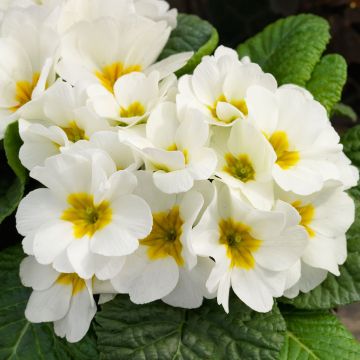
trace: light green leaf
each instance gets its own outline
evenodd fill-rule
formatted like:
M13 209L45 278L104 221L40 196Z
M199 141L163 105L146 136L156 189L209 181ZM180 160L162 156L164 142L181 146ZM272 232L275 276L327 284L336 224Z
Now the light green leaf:
M287 334L285 343L280 356L280 360L338 360L342 359L351 360L358 360L360 357L360 345L353 337L343 326L335 316L327 312L288 311L283 313L287 326Z
M206 301L201 308L194 310L187 310L171 307L159 301L144 305L133 305L126 295L118 295L113 301L104 305L96 317L97 326L95 328L98 338L98 345L102 359L127 359L136 360L145 359L149 360L186 359L190 360L197 359L257 360L278 359L280 349L284 340L285 324L276 305L271 312L265 314L257 313L251 310L234 297L231 301L229 314L225 313L223 309L213 301Z
M340 267L340 276L338 277L328 273L327 279L315 289L307 293L302 293L294 299L281 299L282 302L289 303L298 308L303 309L329 309L341 305L349 304L360 300L360 188L353 188L350 192L355 201L356 211L355 221L347 233L348 251L348 257L344 265Z
M342 138L342 143L344 147L344 151L347 156L349 157L353 164L359 168L360 170L360 125L356 125L358 126L353 127L344 134Z
M0 223L8 216L14 212L18 205L24 194L27 177L27 171L21 164L18 155L22 143L18 131L18 123L12 123L6 129L3 145L8 166L7 168L5 163L0 164L2 171L0 185Z
M356 122L358 117L358 116L352 107L343 103L339 102L333 106L331 116L339 116L348 118L354 122Z
M323 57L314 69L310 79L306 85L307 89L313 94L314 98L322 104L327 110L329 115L334 105L340 101L343 88L346 82L347 76L347 65L345 60L341 55L335 54L330 54Z
M36 360L40 359L53 360L69 360L73 359L80 360L97 359L98 355L96 347L95 333L91 332L81 342L74 344L69 344L64 340L57 337L53 332L52 325L47 323L41 324L33 324L28 322L24 317L25 307L30 294L31 290L22 286L18 275L19 271L19 265L24 255L20 246L16 246L7 249L0 252L0 282L1 286L0 299L0 359L15 360Z
M329 29L329 25L326 20L317 16L308 14L301 14L276 21L268 26L260 33L251 38L237 48L240 57L246 56L250 56L251 60L259 64L265 72L273 73L279 84L291 83L305 86L310 79L315 66L319 62L321 55L325 49L330 38Z
M163 59L171 55L176 54L181 52L194 51L194 54L187 64L177 72L178 77L184 74L192 73L194 69L201 61L202 57L213 53L218 43L219 37L216 29L208 22L195 15L180 14L177 19L178 23L177 27L172 31L168 42L160 55L159 60Z

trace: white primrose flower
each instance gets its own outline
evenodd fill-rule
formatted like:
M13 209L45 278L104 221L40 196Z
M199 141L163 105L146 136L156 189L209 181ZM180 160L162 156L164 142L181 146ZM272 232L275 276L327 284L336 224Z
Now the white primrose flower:
M169 37L171 28L164 22L154 22L141 16L129 15L117 21L109 17L103 18L90 22L83 21L75 25L64 35L62 45L62 58L57 69L60 76L65 80L73 84L79 81L84 81L89 84L94 83L100 84L112 93L115 82L122 76L134 72L142 72L149 74L153 71L158 71L162 79L182 67L191 56L191 52L177 54L170 56L162 61L156 62Z
M272 75L264 73L257 64L239 60L236 51L231 49L220 46L215 52L214 56L207 56L203 57L201 62L194 71L193 75L184 75L179 80L179 94L177 98L177 102L178 106L181 111L189 107L195 108L200 110L206 115L208 120L211 124L223 126L230 126L235 119L247 117L248 113L247 98L247 90L252 85L257 85L265 87L270 91L275 91L277 86L276 80Z
M93 21L103 17L110 17L115 20L119 20L127 16L135 13L135 7L132 0L67 0L63 2L57 25L58 32L62 34L66 33L72 26L84 21Z
M274 195L272 173L276 158L276 154L271 146L261 133L251 124L240 119L234 123L233 127L215 127L213 130L211 145L216 151L218 156L218 161L216 175L224 182L233 189L239 190L252 204L254 207L265 210L270 210L274 202Z
M155 21L165 20L171 28L175 28L177 23L177 9L169 9L169 5L166 1L158 0L66 0L63 4L58 23L58 30L60 33L64 33L72 27L73 25L85 20L92 21L104 17L110 17L117 21L121 20L124 16L137 14Z
M153 218L153 225L151 233L145 238L140 241L140 246L134 254L128 256L121 270L110 282L119 293L129 293L131 301L140 304L147 303L159 299L171 305L189 308L199 307L202 303L203 297L209 295L205 283L214 263L209 259L203 259L198 262L191 243L190 234L194 223L203 204L203 199L200 193L192 190L184 194L178 195L172 195L166 194L157 189L153 182L153 175L149 172L137 172L138 186L135 193L146 200L151 209Z
M341 152L342 147L338 142L338 136L330 124L325 109L321 104L307 96L305 92L289 86L280 87L275 93L259 86L252 86L248 91L247 101L249 112L248 121L252 123L262 132L274 149L276 156L276 161L273 170L273 177L276 183L285 191L291 191L301 195L308 195L321 189L325 181L329 179L338 179L340 176L338 167L332 160L333 156Z
M42 165L47 158L53 155L60 153L63 148L66 148L80 140L87 140L95 133L101 130L111 129L109 123L104 119L98 116L93 110L86 106L86 95L84 91L81 87L73 87L69 84L59 80L47 90L40 99L38 113L31 116L27 122L25 119L20 119L19 126L20 135L24 143L20 149L19 157L23 165L31 170L35 165Z
M55 270L49 265L40 265L33 256L29 256L24 259L20 265L20 277L24 286L32 287L33 291L26 306L25 316L29 321L34 323L49 322L54 322L54 330L57 335L61 337L65 337L68 342L76 342L82 339L86 334L90 326L91 321L95 314L97 309L92 293L92 279L84 280L74 273L60 273Z
M214 182L217 190L213 201L205 212L199 223L194 229L192 242L196 253L201 256L211 257L215 259L216 264L207 281L207 287L209 291L216 291L218 303L224 307L225 311L229 311L228 304L229 292L231 287L239 298L246 304L253 309L260 312L266 312L271 310L273 303L273 297L278 297L282 295L285 289L287 272L298 260L302 254L308 242L306 231L297 225L289 224L287 218L295 215L287 215L290 207L274 211L260 211L250 206L239 197L233 195L227 186L215 180Z
M328 271L337 276L340 275L338 266L344 263L347 257L346 238L345 234L354 220L355 209L353 200L343 190L341 183L330 181L327 182L322 190L308 196L301 196L288 192L279 191L278 195L280 199L290 204L296 209L300 216L300 220L299 224L304 227L307 232L309 239L308 244L301 258L301 263L297 265L301 271L301 277L298 283L291 288L286 294L296 296L299 291L308 292L321 283L326 277Z
M4 137L4 132L8 124L17 119L23 114L30 113L36 109L36 102L33 101L38 99L45 89L53 83L55 79L55 74L54 67L59 57L58 51L59 39L58 35L50 28L41 23L41 19L35 19L31 14L25 10L16 10L7 15L3 21L1 28L0 49L1 56L0 59L0 138Z
M204 180L209 178L213 173L215 169L217 161L215 151L205 146L209 136L209 126L202 118L201 113L189 110L185 118L180 121L177 115L175 103L166 102L159 105L151 114L146 125L146 138L139 141L129 138L129 142L132 143L142 156L147 170L154 171L154 183L161 190L166 193L176 193L185 192L192 188L195 180Z
M24 236L23 245L25 253L35 256L38 262L45 265L51 264L58 272L75 272L83 278L88 279L95 275L102 280L109 279L117 273L124 260L124 256L132 253L139 247L139 240L150 234L152 223L151 211L145 201L132 193L138 183L136 177L128 171L116 171L116 165L105 152L100 150L84 150L76 152L67 152L47 159L42 167L38 166L32 169L29 175L47 187L31 191L21 202L16 215L18 232Z
M177 24L177 17L178 13L177 9L170 9L170 6L168 2L163 0L134 0L134 4L136 13L143 16L151 19L157 21L165 20L172 29L176 28Z
M120 138L117 131L98 131L92 135L88 141L79 141L74 145L63 150L63 151L75 151L87 149L100 149L104 151L111 157L115 164L117 170L127 170L132 171L137 170L143 165L143 161L139 155L127 142L120 140Z
M147 118L152 110L161 102L165 100L167 95L168 90L176 84L176 78L174 74L159 84L159 73L155 71L148 75L138 72L134 72L122 76L114 83L113 93L110 92L101 85L93 85L88 88L88 94L90 98L89 103L94 109L97 114L105 118L115 121L117 125L124 126L133 125Z

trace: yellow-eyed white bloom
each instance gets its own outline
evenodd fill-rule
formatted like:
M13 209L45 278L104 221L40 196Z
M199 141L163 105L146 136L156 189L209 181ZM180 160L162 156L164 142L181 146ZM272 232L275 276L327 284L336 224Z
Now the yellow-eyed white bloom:
M73 87L69 84L59 80L47 90L40 99L37 114L33 113L31 117L23 116L30 120L20 119L19 126L20 135L24 143L20 150L19 156L21 161L24 166L31 170L35 165L43 165L44 161L49 157L60 153L63 148L67 148L72 144L82 140L88 140L91 136L99 131L110 129L109 123L104 119L100 117L90 108L86 106L87 97L84 91L81 87Z
M309 241L304 253L293 271L301 271L301 276L298 282L284 294L292 297L297 295L299 291L308 292L318 285L326 278L327 272L330 272L337 276L340 275L338 266L344 263L347 257L346 238L345 234L354 220L355 209L353 200L343 190L341 183L328 181L322 190L308 196L300 196L293 193L280 191L278 192L279 198L291 205L296 209L300 216L299 224L307 231Z
M65 80L73 84L81 80L89 84L96 83L100 84L112 93L115 82L122 76L136 71L148 74L156 70L162 79L182 67L191 56L192 52L173 55L161 61L156 62L169 37L171 29L165 22L156 22L137 15L129 15L118 20L108 17L104 17L91 22L83 21L75 25L64 35L62 43L62 58L57 68L59 75Z
M76 152L68 152L48 158L42 167L36 166L29 175L47 187L31 191L20 203L16 216L18 232L24 236L23 245L25 252L36 257L38 262L45 265L52 264L55 269L61 272L74 272L87 279L94 275L103 280L112 276L116 273L123 256L133 253L139 246L139 240L148 235L152 225L152 217L149 207L143 199L133 194L138 181L130 171L116 171L116 166L108 154L101 150L84 150Z
M247 101L249 112L248 121L256 126L264 135L272 146L276 154L276 160L273 172L274 181L285 191L291 191L301 195L307 195L320 190L328 179L340 179L339 168L331 158L342 151L342 146L338 143L339 138L329 122L325 108L319 103L308 96L306 92L294 86L282 86L275 93L259 86L252 86L248 91Z
M207 56L203 57L201 62L194 71L193 75L184 75L179 80L179 94L177 97L177 103L180 111L185 111L187 107L195 108L203 112L211 124L222 126L230 126L235 119L247 117L248 113L247 98L247 91L250 86L256 84L266 88L270 91L275 91L277 84L275 79L272 75L264 73L257 64L239 60L236 51L222 46L220 46L215 52L214 56Z
M37 18L32 16L32 13L26 10L14 10L4 18L1 28L0 49L1 56L0 61L0 138L4 137L4 132L8 124L19 118L20 115L32 113L37 107L35 100L38 99L45 89L53 83L55 79L55 74L54 67L59 57L58 47L59 43L59 37L52 29L42 23L43 17Z
M142 156L147 170L154 171L154 183L161 190L166 193L178 193L187 191L192 188L195 180L204 180L209 178L213 173L215 169L217 160L215 151L205 146L207 145L209 134L209 127L202 117L202 114L196 111L189 110L184 118L180 120L176 111L176 104L169 102L164 102L157 107L151 114L146 125L146 138L134 139L129 137L129 142L132 143Z
M228 302L230 286L243 302L256 311L263 312L270 311L273 305L273 297L281 296L285 289L287 272L300 258L308 242L306 231L297 225L289 224L287 220L289 208L273 211L260 211L250 206L239 197L233 195L227 186L215 180L216 193L212 202L194 230L192 243L197 254L201 256L210 256L215 259L216 264L207 281L207 287L209 291L216 291L218 303L228 312Z
M134 72L122 76L114 83L113 93L110 92L101 85L97 84L89 87L88 92L90 99L89 103L98 115L114 121L121 126L126 126L133 125L141 121L146 120L150 113L160 102L165 101L168 91L176 82L176 77L173 75L159 84L159 73L155 71L147 75L140 72Z
M20 266L20 276L23 286L32 287L33 291L26 306L25 316L29 321L34 323L49 322L54 322L54 330L57 335L61 337L65 337L68 342L76 342L82 339L86 334L90 326L91 321L95 314L97 309L92 293L92 279L84 280L74 273L61 273L56 271L49 265L40 265L33 256L28 256L22 262Z
M190 235L195 221L203 204L203 199L200 193L191 190L183 195L166 194L157 189L153 181L152 172L137 172L138 186L135 193L145 199L151 208L153 219L153 225L151 233L145 238L141 240L139 249L133 254L128 256L120 272L110 282L119 293L129 293L131 301L138 304L147 303L159 299L171 305L189 308L199 307L202 303L203 297L210 295L206 289L205 283L214 263L209 259L202 259L198 261L192 247Z
M239 119L234 124L232 127L214 127L212 136L211 145L217 152L218 160L216 174L221 180L233 189L239 190L256 208L267 210L272 208L274 201L274 195L272 173L276 158L276 154L271 146L261 133L251 124Z

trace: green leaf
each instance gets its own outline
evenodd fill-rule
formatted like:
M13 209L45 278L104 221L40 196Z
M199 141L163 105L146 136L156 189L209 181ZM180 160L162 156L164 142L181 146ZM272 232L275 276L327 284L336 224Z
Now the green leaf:
M358 187L351 190L350 193L354 199L356 208L355 221L347 233L348 253L348 257L344 265L340 266L340 276L338 277L328 273L327 279L315 289L307 293L302 293L294 299L288 299L282 298L280 301L291 304L297 308L304 309L330 309L337 306L349 304L360 300L360 190Z
M360 345L344 327L335 316L327 312L288 311L283 313L287 325L286 340L281 352L280 360L337 360L341 359L352 360L356 360L360 358Z
M325 49L330 38L329 29L329 25L326 20L317 16L308 14L301 14L276 21L268 26L260 33L251 38L237 48L240 57L249 56L253 62L258 63L264 71L272 73L280 84L290 83L305 86L310 79L315 66L319 62L321 55Z
M12 214L16 209L24 194L27 177L27 170L22 166L18 157L20 147L23 144L18 131L18 122L9 125L6 130L3 145L7 161L8 167L3 163L1 164L2 174L0 184L0 223L8 216Z
M97 326L95 328L98 338L98 345L102 359L129 359L133 360L142 359L152 360L159 359L163 360L172 359L218 359L257 360L277 359L284 340L285 324L276 305L271 312L265 314L257 313L251 310L234 297L231 301L229 314L225 313L223 309L213 301L206 301L201 308L194 310L187 310L171 307L159 301L144 305L133 305L126 295L118 295L113 301L104 305L96 317Z
M347 245L348 253L360 253L360 187L358 186L353 188L349 191L349 193L353 199L355 204L355 218L354 222L350 228L347 233Z
M343 88L346 82L347 76L347 65L345 60L341 55L335 54L330 54L323 57L314 69L310 79L306 85L307 89L313 94L314 98L322 104L327 110L329 115L334 105L340 101Z
M95 334L91 331L81 342L74 344L69 344L64 340L57 337L53 332L52 325L47 323L39 324L33 324L28 322L24 317L25 307L30 294L31 290L22 286L18 275L19 271L19 265L24 255L20 246L15 246L0 252L0 282L1 286L0 305L0 359L35 360L39 359L54 360L69 360L74 359L79 360L98 359Z
M168 42L160 55L159 60L161 60L171 55L176 54L181 52L194 51L194 55L192 57L184 67L177 71L177 75L180 76L184 74L192 73L194 69L201 61L202 57L213 53L218 43L219 38L217 30L208 22L195 15L180 14L177 19L178 23L176 28L172 32L168 41Z
M347 156L349 157L353 164L359 168L360 170L360 125L356 125L358 126L353 127L344 134L342 138L342 143L344 147L344 151Z
M358 116L352 107L343 103L339 102L333 106L331 116L339 116L348 118L354 122L356 122L358 117Z

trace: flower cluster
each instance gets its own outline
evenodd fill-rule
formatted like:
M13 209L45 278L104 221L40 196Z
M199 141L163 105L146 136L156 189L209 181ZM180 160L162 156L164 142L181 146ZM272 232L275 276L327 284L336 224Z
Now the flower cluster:
M169 305L190 308L200 307L204 298L216 297L227 313L231 287L240 300L256 311L271 311L274 297L295 297L300 291L308 292L322 282L329 272L339 276L339 267L346 259L346 232L354 219L354 204L345 191L357 183L359 174L344 154L337 134L330 123L325 109L309 92L295 85L278 86L274 77L246 58L240 60L234 50L220 46L213 56L205 56L192 74L177 79L174 73L186 63L193 53L180 53L157 61L176 23L176 12L163 0L49 0L40 5L34 0L16 0L1 14L0 63L0 136L4 134L7 124L17 120L23 144L19 154L22 164L30 170L30 176L43 186L29 193L21 202L16 215L18 232L24 236L23 249L28 256L21 263L20 276L23 284L33 288L25 313L30 322L53 321L56 334L72 342L80 340L86 333L97 308L93 295L98 293L99 304L112 299L117 293L128 294L134 304L143 304L160 299Z

